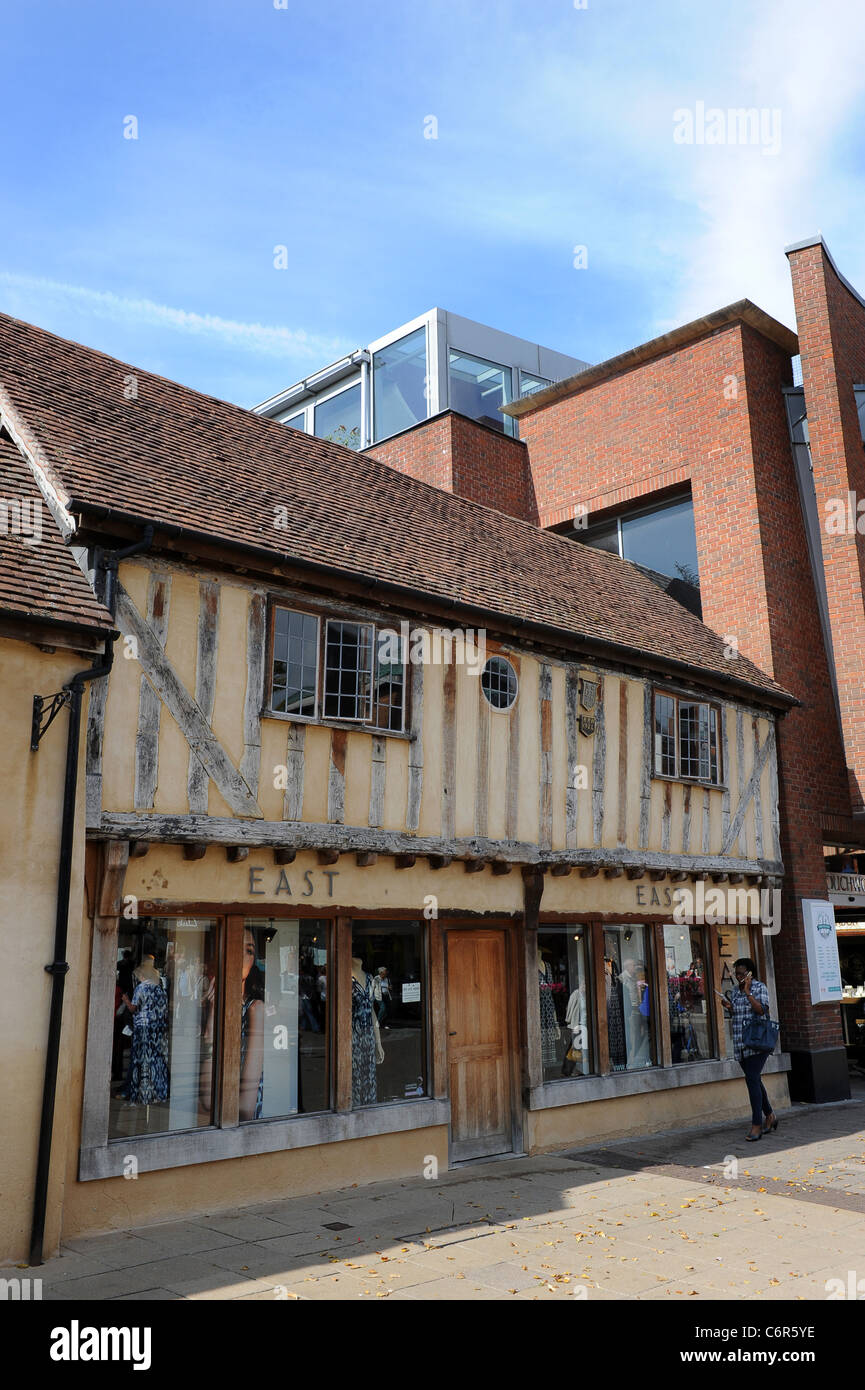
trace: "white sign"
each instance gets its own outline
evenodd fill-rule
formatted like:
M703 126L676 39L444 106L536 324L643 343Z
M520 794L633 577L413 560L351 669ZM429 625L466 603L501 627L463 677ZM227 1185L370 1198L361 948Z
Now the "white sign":
M421 998L421 986L420 982L411 982L402 984L402 1003L413 1002L419 1002Z
M812 1004L842 1000L842 987L837 942L837 935L833 904L827 901L802 899L802 907Z
M849 873L828 873L827 877L827 890L830 900L841 906L865 906L865 875Z

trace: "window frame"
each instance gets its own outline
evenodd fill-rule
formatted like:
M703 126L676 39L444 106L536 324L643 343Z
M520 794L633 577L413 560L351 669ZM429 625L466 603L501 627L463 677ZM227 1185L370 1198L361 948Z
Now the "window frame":
M487 658L479 678L480 688L488 707L492 713L499 715L508 715L513 711L518 701L520 688L518 671L511 660L500 652L493 652ZM513 700L506 706L495 705L490 698L488 691L483 687L483 678L490 663L495 660L503 661L508 667L513 678L515 687Z
M420 420L397 431L397 435L407 429L412 429L430 419L432 414L432 369L429 319L425 318L423 322L408 331L389 338L385 341L378 343L374 349L370 349L369 377L370 415L370 444L377 444L394 437L394 434L384 434L379 437L377 433L375 371L375 360L377 356L423 330L424 336L426 415Z
M501 404L513 404L515 399L515 385L519 390L519 378L515 381L515 367L506 363L497 362L473 352L458 348L448 340L446 348L447 390L448 409L456 409L452 401L451 355L454 354L503 372L503 382L510 383L505 388L506 399ZM488 424L485 420L475 417L469 417L482 426L493 429L510 437L514 436L515 421L512 416L502 415L503 424L501 430L494 424Z
M687 694L664 687L652 686L652 716L650 752L652 777L662 780L678 782L712 788L724 789L725 783L723 721L725 707L722 702ZM681 771L681 735L680 708L681 704L707 708L709 716L710 743L709 748L710 771L711 775L711 716L714 711L716 718L716 745L717 775L716 779L688 775ZM674 704L675 729L674 736L675 770L672 774L659 769L659 756L656 744L658 733L658 698L671 699Z
M316 412L318 407L326 405L340 395L357 388L360 394L358 431L359 430L358 442L356 447L346 444L341 445L353 452L361 452L363 445L364 422L363 417L364 406L363 397L363 377L361 373L340 381L332 388L315 395L308 406L311 414L306 418L312 427L306 431L313 437L325 442L339 443L340 441L330 440L325 436L318 436L316 432Z
M271 718L288 722L350 729L378 735L409 739L411 681L407 678L408 666L403 662L402 701L402 715L399 728L395 728L345 716L326 715L324 711L324 684L326 676L327 630L330 622L346 622L373 628L373 657L370 690L370 716L374 716L378 702L375 695L379 634L386 628L393 630L393 625L369 615L337 615L326 607L319 609L284 600L279 595L268 595L267 606L264 683L261 714L263 718ZM315 619L317 624L316 650L317 654L315 711L313 715L281 711L273 708L273 678L276 612L279 608Z

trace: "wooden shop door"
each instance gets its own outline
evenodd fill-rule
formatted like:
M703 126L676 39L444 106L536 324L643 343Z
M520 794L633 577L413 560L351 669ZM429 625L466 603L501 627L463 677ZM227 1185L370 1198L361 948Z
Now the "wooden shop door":
M499 928L477 929L454 929L447 931L447 1011L449 1091L451 1107L451 1162L514 1152L511 1031L509 1025L509 985L506 932Z

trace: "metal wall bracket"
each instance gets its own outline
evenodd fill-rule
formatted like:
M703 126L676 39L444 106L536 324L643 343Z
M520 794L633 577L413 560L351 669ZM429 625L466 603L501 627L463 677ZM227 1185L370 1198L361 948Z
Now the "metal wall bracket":
M36 695L33 699L33 708L30 747L31 751L38 751L41 740L45 733L64 706L68 705L70 697L70 692L67 688L51 696L43 697Z

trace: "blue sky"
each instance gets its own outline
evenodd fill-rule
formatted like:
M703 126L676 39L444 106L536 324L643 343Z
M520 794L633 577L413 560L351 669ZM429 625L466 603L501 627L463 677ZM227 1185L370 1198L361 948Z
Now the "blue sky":
M132 6L106 0L6 0L2 12L0 309L245 406L436 304L595 362L681 322L745 296L792 324L785 244L822 230L842 271L865 293L863 150L865 10L844 0L727 0L723 5L680 0L536 0L355 0L230 0L150 0ZM696 111L698 101L708 108L752 107L780 114L780 145L676 143L674 112ZM138 140L123 138L125 116L138 118ZM274 269L274 247L286 246L289 269ZM587 247L587 267L574 269L574 246ZM437 120L437 139L423 138L428 116Z

